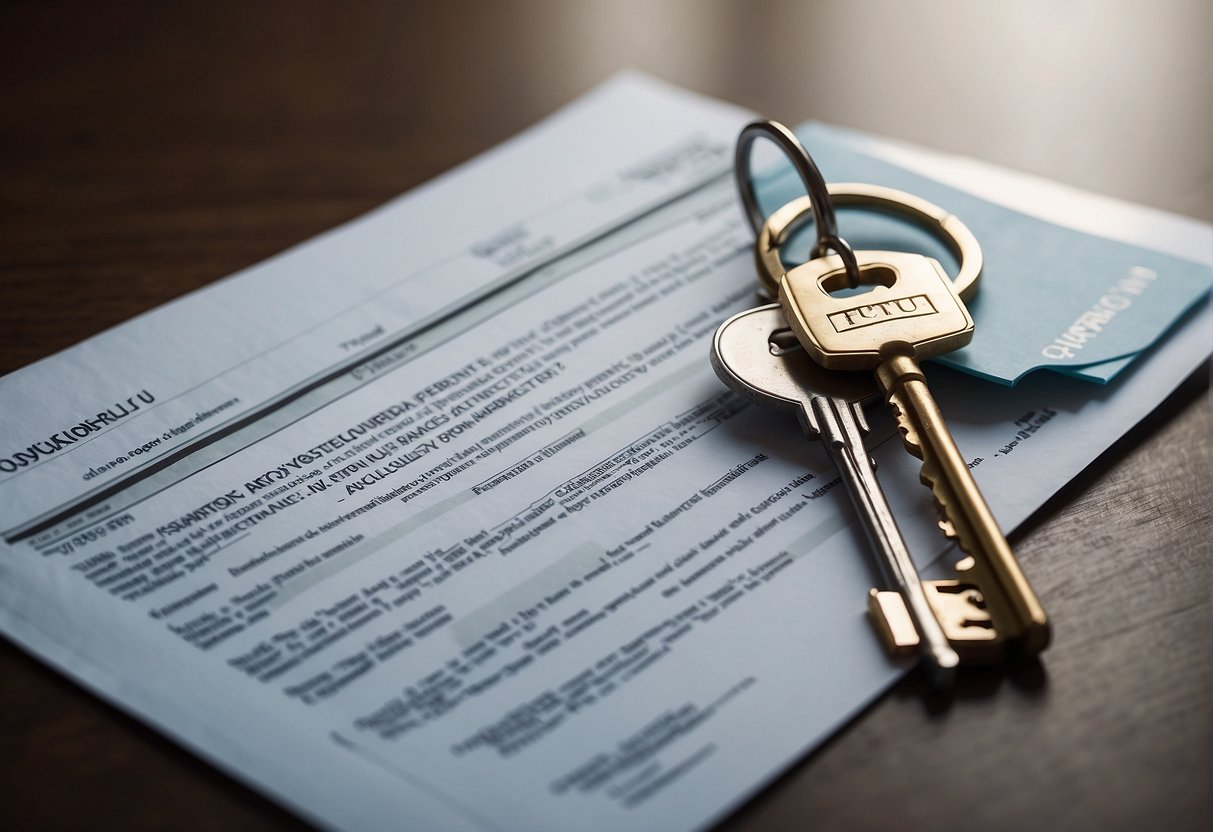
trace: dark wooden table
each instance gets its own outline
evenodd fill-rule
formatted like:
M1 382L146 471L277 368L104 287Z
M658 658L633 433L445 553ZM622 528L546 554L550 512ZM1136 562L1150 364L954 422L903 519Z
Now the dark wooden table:
M815 117L964 153L1209 221L1213 216L1213 12L1207 2L1064 4L893 4L554 2L521 3L8 3L0 25L0 259L0 371L8 372L347 220L503 140L626 65L787 120ZM723 824L725 829L1206 829L1210 828L1210 419L1206 367L1036 515L1012 541L1055 621L1056 641L1040 666L968 676L950 709L929 702L910 678ZM0 829L298 827L298 820L6 644L0 642Z

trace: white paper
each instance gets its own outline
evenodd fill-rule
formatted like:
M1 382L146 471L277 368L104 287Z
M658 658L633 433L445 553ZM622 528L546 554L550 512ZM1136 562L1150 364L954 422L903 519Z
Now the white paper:
M857 712L902 672L881 653L863 613L875 570L822 451L801 438L792 420L742 404L711 375L706 345L718 321L753 302L750 241L727 176L734 136L748 113L625 75L520 137L359 221L0 380L0 431L13 471L0 472L0 624L10 638L247 782L325 826L365 829L694 829L720 817ZM1209 312L1203 309L1122 382L1103 390L1041 377L1009 391L940 371L931 384L1002 525L1012 528L1147 412L1209 354ZM876 416L873 437L883 482L918 560L927 564L943 550L927 494L887 420ZM1165 235L1170 218L1142 214Z

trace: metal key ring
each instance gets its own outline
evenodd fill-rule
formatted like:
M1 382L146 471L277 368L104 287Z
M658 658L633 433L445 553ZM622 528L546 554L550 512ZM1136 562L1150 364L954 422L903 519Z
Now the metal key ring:
M751 147L760 136L769 139L787 156L806 188L813 212L817 219L818 236L811 253L813 258L825 256L831 249L841 258L851 284L857 285L861 276L852 247L838 233L830 193L822 176L811 156L792 131L782 124L771 120L759 120L746 125L741 132L736 143L734 169L738 188L745 210L754 231L757 235L764 223L764 215L759 205L751 164Z
M963 300L969 300L976 291L983 266L983 255L977 239L965 224L958 218L932 203L908 193L887 187L861 183L830 183L827 190L835 205L865 208L910 220L922 226L944 243L959 263L958 273L953 279L954 289ZM798 197L772 213L759 229L755 247L756 264L763 290L773 297L777 296L780 282L787 270L781 259L780 250L793 233L814 217L814 203L810 197Z

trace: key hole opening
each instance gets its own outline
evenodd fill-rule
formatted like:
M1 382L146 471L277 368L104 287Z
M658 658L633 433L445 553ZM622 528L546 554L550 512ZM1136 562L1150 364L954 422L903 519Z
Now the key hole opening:
M845 270L840 270L823 277L820 282L822 290L833 297L843 298L867 293L879 286L890 288L897 282L897 272L888 266L878 265L861 267L860 274L860 281L857 285L851 283Z
M784 328L771 333L768 340L768 346L771 354L778 357L803 349L791 328Z

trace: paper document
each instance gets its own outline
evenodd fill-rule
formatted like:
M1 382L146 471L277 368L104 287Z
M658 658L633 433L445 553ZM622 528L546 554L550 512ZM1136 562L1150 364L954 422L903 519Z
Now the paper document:
M323 826L352 829L689 830L719 819L855 714L904 670L884 656L865 617L866 593L879 577L825 452L802 437L793 419L750 406L720 385L708 365L709 338L720 320L755 303L750 230L741 217L730 173L734 137L751 114L629 74L616 79L521 136L356 222L0 380L0 626L8 637L229 772ZM1209 312L1200 308L1107 388L1034 374L1012 390L938 367L930 378L958 442L1003 526L1011 529L1159 402L1210 353ZM946 551L929 497L887 417L873 412L873 453L912 550L924 565ZM1208 251L1179 244L1169 255L1208 258ZM931 157L889 147L919 162L930 176ZM1178 221L1142 215L1163 233Z

